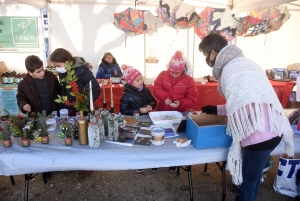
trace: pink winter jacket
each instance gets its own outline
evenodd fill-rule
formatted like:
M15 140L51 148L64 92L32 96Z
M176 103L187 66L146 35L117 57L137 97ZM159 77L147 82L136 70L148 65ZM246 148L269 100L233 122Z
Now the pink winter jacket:
M265 131L263 132L259 132L257 131L253 133L248 137L242 140L241 142L241 146L244 147L255 144L263 142L271 139L278 136L276 133L274 133L270 132L269 125L269 120L267 108L266 104L263 105L264 115L264 119ZM219 105L217 106L218 116L226 116L226 109L225 105ZM246 106L246 109L249 117L249 106Z

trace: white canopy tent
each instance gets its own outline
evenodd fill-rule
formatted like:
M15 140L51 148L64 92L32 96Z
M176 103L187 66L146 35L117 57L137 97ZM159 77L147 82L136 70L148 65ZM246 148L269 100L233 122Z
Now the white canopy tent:
M232 13L237 13L244 12L252 10L262 9L276 6L287 3L293 2L294 5L300 5L294 0L185 0L186 3L193 5L199 8L203 8L207 6L218 7L226 7L232 11ZM75 4L91 4L121 5L119 4L128 5L137 4L141 5L154 6L158 4L159 0L50 0L1 0L0 2L8 3L13 2L25 4L40 8L44 8L48 3L53 4L66 4L70 3Z
M145 66L145 59L148 56L150 48L149 41L157 41L150 44L164 43L165 52L159 63L154 67L160 71L164 69L167 61L177 49L184 49L184 53L194 65L195 72L193 77L200 77L211 73L211 69L206 64L203 55L199 52L197 47L200 41L198 37L194 35L192 28L188 30L176 30L172 28L165 28L163 33L169 38L173 38L171 42L159 41L158 36L165 25L161 24L152 32L146 35L130 36L125 40L126 34L116 28L113 24L113 13L122 11L129 7L135 7L136 0L66 0L53 0L49 3L44 0L0 0L0 16L41 16L40 8L46 6L49 12L50 48L50 52L60 47L67 49L74 55L82 56L94 66L93 72L96 73L103 54L108 51L113 53L120 65L124 63L138 68L141 72L145 72L145 67L150 71L154 66ZM242 15L244 11L248 11L254 9L260 9L287 3L292 16L279 30L265 35L261 35L247 38L237 37L237 45L242 48L246 56L254 60L261 65L264 69L285 67L290 64L299 62L299 53L300 42L299 38L300 26L297 21L300 17L300 1L280 0L229 0L206 0L202 1L190 0L185 0L185 2L195 6L198 13L200 12L207 6L232 9L231 11ZM19 72L26 72L24 65L25 58L31 54L23 53L16 54L10 53L1 53L0 59L4 60L10 70L15 70ZM149 10L155 15L155 10L159 2L158 0L148 0L145 5L137 5L136 9ZM44 41L42 36L40 40L41 52L37 56L44 57L43 47ZM184 36L188 46L182 47L178 42ZM160 56L157 51L156 56Z

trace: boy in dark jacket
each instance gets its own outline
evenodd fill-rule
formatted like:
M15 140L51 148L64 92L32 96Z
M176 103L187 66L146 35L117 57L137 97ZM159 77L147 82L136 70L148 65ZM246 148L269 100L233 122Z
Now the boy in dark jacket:
M152 110L156 107L157 102L152 95L148 88L146 88L142 74L136 69L132 67L124 65L122 65L123 74L123 78L125 79L127 83L125 84L123 93L121 99L120 108L120 112L125 115L133 115L134 112L138 112L141 114L145 114Z
M52 73L44 70L43 63L44 62L34 55L31 55L26 58L25 63L26 68L28 72L22 81L18 85L18 92L16 97L18 106L23 113L30 112L41 112L45 110L48 116L53 111L58 111L58 104L54 101L60 92L60 85L58 80L56 76Z
M146 114L150 111L154 109L156 106L157 102L152 95L148 88L146 88L142 74L136 69L132 67L124 65L122 65L123 74L123 78L125 79L127 83L125 84L123 93L121 99L120 107L120 111L122 114L129 115L133 115L134 112L139 112L139 114ZM141 169L138 169L135 171L139 172L143 172L145 170ZM156 172L160 169L156 168L151 169Z

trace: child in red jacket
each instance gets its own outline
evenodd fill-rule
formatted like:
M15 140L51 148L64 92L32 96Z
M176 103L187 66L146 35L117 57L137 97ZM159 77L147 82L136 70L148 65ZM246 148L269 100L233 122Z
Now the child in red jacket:
M155 96L159 99L159 103L156 111L182 111L180 112L186 111L194 106L197 100L197 96L198 92L195 83L194 79L186 74L187 70L187 66L181 51L176 51L175 55L173 55L168 65L167 64L168 70L166 71L162 71L157 78L154 83L154 92ZM175 172L177 168L174 166L169 168L169 172Z
M182 51L176 51L175 55L173 55L168 65L167 64L168 70L161 72L157 78L154 83L154 94L159 100L157 111L187 111L194 106L197 100L197 96L198 92L195 83L194 79L186 74L187 69L186 67L186 63L182 55Z

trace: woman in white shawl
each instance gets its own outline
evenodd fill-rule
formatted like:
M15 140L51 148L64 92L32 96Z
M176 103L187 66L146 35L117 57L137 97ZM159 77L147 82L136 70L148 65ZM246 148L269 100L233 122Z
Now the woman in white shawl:
M202 107L202 112L209 114L224 115L228 116L227 133L233 137L233 142L229 150L227 161L227 167L232 175L233 183L240 186L240 193L236 200L243 201L254 201L257 195L260 184L263 169L273 149L280 143L281 139L284 139L287 155L294 156L293 132L286 116L274 90L264 72L258 64L251 60L244 57L242 50L234 45L229 45L225 38L217 33L212 33L205 37L199 45L199 50L206 57L206 61L209 66L213 68L213 76L218 82L218 90L223 95L226 100L226 105L210 106L210 105Z

